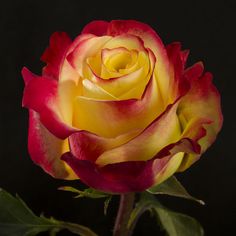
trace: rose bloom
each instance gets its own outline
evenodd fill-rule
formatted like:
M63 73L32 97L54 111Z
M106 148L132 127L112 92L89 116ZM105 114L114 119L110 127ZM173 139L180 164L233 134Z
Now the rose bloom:
M35 75L24 67L22 73L25 83L23 99L23 106L29 108L29 133L28 146L30 155L33 161L55 178L72 180L79 179L90 187L106 192L119 193L142 191L165 180L176 172L183 171L197 161L200 157L213 142L222 125L222 118L219 93L212 83L212 75L208 72L204 72L203 63L199 62L188 68L185 68L189 50L182 51L180 43L175 43L165 46L154 30L146 24L131 20L115 20L110 22L102 21L94 21L85 26L81 34L72 41L65 32L56 32L51 36L49 46L40 59L46 63L41 76Z

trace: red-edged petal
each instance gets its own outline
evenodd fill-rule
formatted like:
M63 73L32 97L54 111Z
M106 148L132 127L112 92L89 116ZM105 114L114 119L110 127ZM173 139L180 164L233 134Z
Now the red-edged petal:
M107 165L104 167L99 167L93 162L92 157L86 160L77 158L71 153L65 153L62 158L74 171L82 181L89 186L96 189L107 192L116 193L138 192L143 191L157 183L159 183L163 181L173 174L179 166L182 160L183 156L182 152L183 150L190 153L194 152L192 141L187 139L182 139L181 141L168 147L168 149L164 150L156 155L149 161L135 161L118 163ZM93 156L93 153L89 154Z
M28 147L29 153L33 161L44 169L44 171L56 178L65 179L77 179L74 173L69 166L66 165L60 158L62 154L68 150L68 140L61 140L57 138L48 131L42 124L39 119L39 115L30 109L29 114L29 126L28 143Z
M110 22L108 29L108 35L115 36L125 34L129 34L134 35L139 37L143 40L145 48L150 48L154 54L157 60L155 71L162 97L162 100L167 104L169 104L169 101L167 101L167 96L165 95L169 93L170 74L169 76L169 62L166 50L160 38L157 34L151 27L146 24L133 20L115 20Z
M75 172L80 178L82 182L93 188L98 189L102 191L116 193L136 192L143 191L149 187L153 184L153 178L152 167L151 163L145 162L129 162L112 165L107 166L103 168L99 168L92 162L85 160L80 160L76 158L70 153L67 153L62 156L62 160L64 160Z
M87 39L85 39L79 42L75 48L68 54L66 58L73 68L78 72L80 76L83 76L83 71L86 63L86 59L91 56L98 52L103 46L105 43L111 39L111 37L107 36L102 37L98 37L94 36L92 37L88 35Z
M122 138L114 140L99 137L84 131L73 134L70 138L70 149L72 153L67 153L61 158L70 166L83 182L89 186L102 191L117 193L135 192L142 191L155 184L162 182L176 172L182 161L184 153L193 154L198 154L201 152L201 148L198 142L206 133L205 129L202 126L209 121L203 120L191 123L185 130L178 141L167 146L162 149L148 161L128 161L107 165L102 167L95 165L96 160L104 151L109 150L117 145L121 147L126 144ZM140 142L140 146L144 143Z
M216 137L222 126L223 118L221 111L221 107L220 96L216 88L212 83L212 75L207 72L200 79L196 79L191 81L191 89L182 99L179 105L178 112L181 122L182 127L186 127L186 125L190 124L202 119L208 120L207 124L204 125L206 132L205 136L198 142L201 146L201 153L203 153L214 141ZM186 156L180 168L181 171L187 168L197 160L200 156ZM194 71L199 71L200 64L187 72L190 74ZM191 129L196 131L197 127L192 126L194 127Z
M94 37L94 35L88 34L82 34L75 38L71 45L69 47L66 53L66 55L64 59L63 64L62 63L61 68L59 76L59 82L63 82L65 81L72 80L77 84L79 79L79 75L76 71L67 60L66 56L70 54L78 45L84 41L88 40L90 38Z
M67 51L72 42L68 35L64 32L56 32L51 35L50 40L49 46L45 51L41 57L41 60L48 64L43 68L43 76L48 76L58 80L61 67L61 65L63 62Z
M73 125L81 129L89 131L101 136L108 137L115 137L133 130L146 128L163 110L163 104L161 103L159 98L160 96L156 82L155 78L151 78L149 82L141 99L133 99L118 101L106 101L90 99L83 97L79 97L75 100L75 104L74 109L76 115L73 120Z
M107 34L107 30L109 23L110 22L99 20L95 21L93 21L89 23L83 28L82 33L83 34L93 34L97 36L103 36Z
M56 80L43 78L44 77L32 77L32 79L28 81L27 85L25 87L23 96L23 100L22 102L23 106L33 110L39 113L41 121L48 130L58 137L63 139L67 137L72 133L76 131L74 128L65 124L61 116L60 112L58 108L57 99L57 92L58 84Z

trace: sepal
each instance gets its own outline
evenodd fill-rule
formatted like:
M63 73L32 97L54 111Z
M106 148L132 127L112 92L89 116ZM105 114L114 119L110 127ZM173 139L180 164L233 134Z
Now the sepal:
M162 183L147 189L147 192L151 193L156 195L161 194L178 197L187 199L195 201L201 204L201 205L205 205L204 201L198 199L190 195L184 187L177 179L175 176L172 176Z
M132 232L134 227L137 222L139 217L147 210L151 211L156 217L157 221L161 227L163 229L166 231L167 235L172 236L204 236L204 231L200 224L193 218L184 214L172 211L165 207L150 193L145 192L142 193L139 201L134 209L131 214L128 224L128 229Z
M85 197L94 199L101 198L105 198L104 203L104 215L108 214L107 213L108 207L112 198L112 195L107 193L96 190L92 188L88 188L84 190L80 190L70 186L63 186L58 188L59 190L71 192L77 194L75 197L76 198L80 198Z

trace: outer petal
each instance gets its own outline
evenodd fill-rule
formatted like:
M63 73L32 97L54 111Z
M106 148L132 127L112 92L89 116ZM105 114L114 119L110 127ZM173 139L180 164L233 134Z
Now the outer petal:
M39 115L35 112L31 110L29 114L29 125L28 146L29 152L32 159L36 164L41 166L44 170L51 175L56 178L65 179L75 179L77 178L74 173L69 166L68 166L60 159L61 155L69 149L68 144L68 140L61 140L57 138L48 131L42 124L39 119Z
M93 162L95 162L98 157L105 151L119 146L124 144L136 136L142 131L140 130L132 130L131 132L120 135L114 138L105 138L83 130L73 134L69 137L70 152L78 159L83 160L89 160Z
M70 138L70 149L73 154L66 154L63 158L74 170L84 183L97 189L110 192L117 192L142 191L156 183L159 183L163 181L173 174L179 167L184 155L183 153L200 153L200 147L197 142L201 137L205 135L204 129L201 128L202 124L207 122L203 121L197 125L198 124L193 124L187 127L180 140L165 147L150 160L146 162L144 161L138 161L126 162L108 165L104 167L98 167L94 163L99 156L107 150L124 145L128 141L137 135L134 133L126 134L125 136L112 139L107 139L99 137L84 131L73 134Z
M71 153L67 153L62 156L62 160L64 160L77 174L85 184L96 189L107 192L118 193L134 192L143 191L147 188L151 186L153 182L153 178L152 167L151 163L140 162L124 163L119 163L114 165L110 165L105 167L101 169L97 168L95 164L89 161L76 159Z
M147 161L129 161L107 165L103 167L97 166L94 162L103 152L117 146L123 146L126 138L130 138L133 136L120 137L113 139L105 139L82 131L78 133L74 134L70 137L70 145L72 153L66 153L62 158L75 172L79 176L83 182L92 187L107 192L119 193L143 191L147 188L155 184L162 182L176 172L180 165L183 159L184 153L193 154L198 154L201 152L201 148L198 142L206 133L204 128L202 126L207 123L206 119L201 121L193 123L187 126L179 141L166 146L155 155L154 155L152 159Z
M206 133L205 137L200 140L201 150L202 154L214 141L218 133L222 126L223 119L221 111L220 102L220 95L215 87L212 83L212 75L209 73L204 73L206 74L197 80L192 80L191 89L189 93L184 97L183 97L178 109L179 116L181 117L181 124L183 128L188 124L194 121L203 119L208 120L208 124L205 125ZM187 168L197 160L200 156L194 156L186 156L180 168L181 171Z
M47 63L43 70L43 76L48 76L58 80L61 68L61 66L64 60L67 51L72 42L68 35L64 32L55 32L50 38L50 42L49 46L42 55L41 60Z
M186 151L193 152L192 144L189 140L185 139L175 145L170 146L171 152L164 152L157 155L152 159L148 161L139 161L125 162L108 165L104 167L98 167L92 160L92 158L85 160L76 158L75 156L68 152L63 155L62 158L74 171L80 178L83 182L89 186L102 191L115 193L119 193L136 192L143 191L158 182L162 182L172 174L174 173L179 166L181 162L184 154L178 151L182 149Z
M48 130L58 137L63 139L67 137L72 133L76 131L74 128L64 123L58 108L57 97L57 89L58 85L57 81L52 79L48 79L41 77L34 76L31 74L33 76L31 79L27 79L28 81L26 85L24 90L23 101L23 106L33 110L39 113L41 121ZM24 72L22 76L26 75Z

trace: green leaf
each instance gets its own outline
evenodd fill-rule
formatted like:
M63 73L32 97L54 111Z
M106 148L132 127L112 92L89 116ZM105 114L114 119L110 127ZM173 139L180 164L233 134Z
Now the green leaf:
M156 194L164 194L177 197L183 198L195 201L201 204L201 205L205 205L205 203L203 201L196 198L190 195L187 191L176 178L175 176L172 176L162 183L153 187L152 187L147 190L149 193Z
M137 204L132 213L128 223L128 227L131 231L133 229L138 219L145 211L149 210L155 213L157 217L158 222L161 226L166 232L170 236L203 236L204 232L200 224L193 218L184 214L175 212L164 207L155 197L148 193L143 193L140 200Z
M60 190L72 192L77 194L78 195L74 198L88 197L89 198L103 198L110 197L110 194L109 194L102 192L96 190L91 188L88 188L82 191L70 186L64 186L57 188Z
M43 216L39 217L35 215L19 197L14 197L5 191L0 188L0 236L32 236L36 235L41 232L49 231L51 235L56 235L57 232L63 229L67 229L72 232L78 235L85 236L98 236L88 228L84 226L80 225L56 220L52 218L47 218Z

